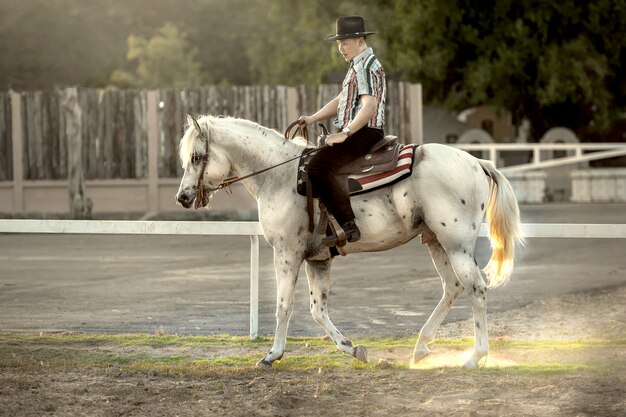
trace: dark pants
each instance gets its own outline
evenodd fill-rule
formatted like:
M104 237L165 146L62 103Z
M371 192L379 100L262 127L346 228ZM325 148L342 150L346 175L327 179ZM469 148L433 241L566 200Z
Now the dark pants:
M336 176L336 172L342 167L348 163L367 154L371 147L384 137L382 129L364 128L360 129L349 137L342 143L327 147L316 153L308 164L307 173L310 180L321 201L342 226L355 218L350 202L345 177L341 176Z

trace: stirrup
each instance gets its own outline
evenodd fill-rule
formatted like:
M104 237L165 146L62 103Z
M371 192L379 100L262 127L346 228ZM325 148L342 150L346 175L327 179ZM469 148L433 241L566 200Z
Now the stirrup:
M333 234L322 239L322 244L329 247L343 247L349 242L355 242L360 240L361 234L359 229L354 220L347 222L341 227L337 222L333 215L328 217L332 224Z

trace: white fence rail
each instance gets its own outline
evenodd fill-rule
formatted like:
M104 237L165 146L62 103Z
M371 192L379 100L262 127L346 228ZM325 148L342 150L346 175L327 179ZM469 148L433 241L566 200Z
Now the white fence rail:
M618 156L626 154L626 145L622 143L515 143L472 143L470 144L453 144L451 145L466 151L487 151L489 155L488 159L492 161L496 162L498 152L507 151L532 151L533 154L532 163L528 164L524 164L522 169L515 166L515 170L541 169L542 168L581 162ZM574 151L574 156L567 159L563 158L543 158L548 160L542 161L542 151ZM541 166L542 162L551 162L546 166ZM512 169L513 167L506 167L505 169ZM593 153L584 153L593 151ZM596 151L605 151L604 153Z
M135 234L158 235L246 235L250 236L251 248L250 271L250 338L254 341L258 336L259 251L259 241L258 236L263 234L259 222L218 222L164 221L125 221L51 220L8 220L0 219L0 233L61 234ZM522 235L527 238L626 238L626 224L563 224L527 223L522 225ZM479 235L483 237L488 235L488 228L487 224L482 224Z

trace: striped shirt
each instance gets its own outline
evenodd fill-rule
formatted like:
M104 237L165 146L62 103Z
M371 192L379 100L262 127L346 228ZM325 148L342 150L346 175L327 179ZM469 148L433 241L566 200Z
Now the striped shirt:
M361 107L360 95L370 95L376 98L376 110L374 114L367 124L367 127L382 129L384 125L384 112L386 91L385 76L383 69L380 63L373 53L372 47L367 49L355 57L352 61L342 85L342 90L337 117L333 119L333 123L338 129L342 129L348 125L354 118Z

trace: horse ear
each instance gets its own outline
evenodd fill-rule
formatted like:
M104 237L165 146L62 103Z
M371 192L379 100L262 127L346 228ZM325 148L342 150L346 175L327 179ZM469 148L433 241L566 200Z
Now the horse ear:
M192 122L195 128L198 132L200 134L202 134L202 130L196 118L192 117L191 116Z

